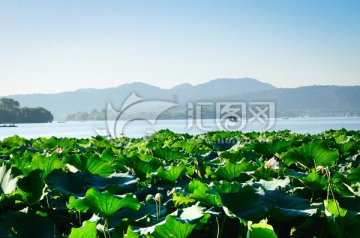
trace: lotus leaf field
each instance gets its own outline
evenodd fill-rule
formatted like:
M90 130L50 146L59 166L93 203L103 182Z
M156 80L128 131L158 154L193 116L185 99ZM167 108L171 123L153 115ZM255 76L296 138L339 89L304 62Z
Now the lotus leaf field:
M148 137L142 138L119 137L115 139L99 136L88 139L60 138L48 138L26 139L15 136L3 139L0 144L0 237L62 237L79 238L158 237L162 238L209 237L247 237L251 238L270 237L360 237L360 131L348 131L344 129L327 131L315 135L294 133L286 131L244 133L219 131L196 135L178 134L163 129Z

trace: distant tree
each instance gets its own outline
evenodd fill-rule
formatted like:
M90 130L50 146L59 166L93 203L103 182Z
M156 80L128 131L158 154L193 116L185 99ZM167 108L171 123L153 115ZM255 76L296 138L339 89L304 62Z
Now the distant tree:
M43 107L39 107L34 109L35 111L38 115L37 119L39 119L37 120L45 123L46 122L52 122L54 118L53 117L52 113L44 108Z
M0 109L18 109L20 106L19 102L14 100L15 99L7 98L1 98L0 101Z
M0 123L16 123L18 122L17 111L13 110L11 110L0 108Z
M53 116L51 112L41 107L35 108L28 108L26 107L20 108L20 103L10 98L0 98L0 123L45 123L53 121Z
M86 112L76 112L78 113L68 115L66 118L66 120L71 121L85 121L89 120L89 114Z
M53 120L53 115L47 110L41 107L35 108L31 108L23 107L25 108L20 108L20 113L21 122L26 123L45 123L52 122Z
M92 113L82 112L78 112L73 114L69 114L66 118L65 120L70 121L85 121L89 120L92 121L102 120L106 120L106 110L103 110L100 112L96 110L98 109L94 109L90 112Z
M89 120L95 120L93 121L100 120L105 120L105 118L106 114L103 112L98 112L97 109L93 109L91 113L89 115Z

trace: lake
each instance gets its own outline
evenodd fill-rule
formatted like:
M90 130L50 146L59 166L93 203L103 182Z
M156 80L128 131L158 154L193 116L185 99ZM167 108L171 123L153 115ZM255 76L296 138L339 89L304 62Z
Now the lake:
M109 122L109 127L106 121L97 121L75 122L76 121L61 123L55 122L51 123L29 124L17 124L17 127L0 127L0 139L16 135L27 138L48 137L54 136L61 137L89 138L98 134L104 135L109 134L119 135L121 131L125 136L132 137L141 137L149 133L162 129L169 129L175 132L180 133L198 134L213 130L223 129L226 127L214 119L204 119L199 122L190 122L187 120L172 120L142 121L135 121L127 123L121 121L114 125L114 121ZM306 133L315 134L331 129L339 129L344 128L348 130L360 130L360 117L356 117L350 118L346 117L336 118L314 118L309 117L305 118L275 118L272 126L268 129L269 124L258 122L260 121L244 121L241 126L233 124L233 128L237 128L244 132L271 130L283 130L287 129L293 132L305 134ZM99 129L109 129L106 131L99 131ZM114 134L114 128L116 128L116 132Z

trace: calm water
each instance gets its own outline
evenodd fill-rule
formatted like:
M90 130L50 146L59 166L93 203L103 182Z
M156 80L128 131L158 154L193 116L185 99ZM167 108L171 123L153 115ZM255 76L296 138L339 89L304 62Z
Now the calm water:
M97 129L104 129L109 128L109 132L118 135L120 131L125 135L131 137L140 137L145 135L149 132L167 128L175 132L182 133L197 134L212 130L219 130L219 122L212 119L208 119L197 123L192 121L192 125L188 125L188 121L184 120L161 120L153 122L137 121L128 123L124 126L125 122L119 122L115 127L110 125L108 128L106 121L71 122L57 123L58 122L39 124L18 124L16 128L0 128L0 139L15 135L15 134L26 138L47 137L55 136L62 137L89 138L98 134L106 135L106 131L99 132ZM281 118L275 119L274 124L269 130L281 130L288 129L297 133L310 133L312 134L319 133L325 130L334 129L339 129L344 128L350 130L360 130L360 117L354 118L295 118L283 119ZM245 132L254 131L263 131L267 129L268 124L263 124L259 122L250 122L248 121L243 123L241 131ZM118 129L115 133L113 128ZM113 122L108 123L112 124Z

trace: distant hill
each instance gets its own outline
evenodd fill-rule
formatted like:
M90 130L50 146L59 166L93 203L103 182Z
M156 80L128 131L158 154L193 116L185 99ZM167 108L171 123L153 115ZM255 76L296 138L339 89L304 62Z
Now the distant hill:
M41 105L42 106L49 109L53 114L56 120L63 120L69 114L81 111L89 112L94 109L101 110L107 107L109 100L116 108L116 106L120 107L125 98L129 96L133 92L137 92L139 96L146 98L150 98L154 97L159 98L160 94L164 98L170 98L171 93L159 88L149 85L141 83L133 83L131 84L125 84L117 87L104 89L82 89L70 92L57 93L53 94L33 94L15 95L7 96L18 101L25 106Z
M50 94L34 94L14 95L6 96L18 101L23 105L28 107L35 106L41 106L50 110L53 114L56 120L64 120L67 115L81 111L86 112L90 112L94 109L101 110L107 107L108 100L112 103L115 108L120 108L125 99L134 92L139 96L148 99L158 99L170 101L174 92L178 97L180 103L185 103L190 100L198 100L206 98L210 96L216 98L243 93L249 93L259 91L275 89L275 87L269 84L261 82L255 79L247 78L241 78L239 79L216 79L199 85L183 84L170 89L163 89L143 83L138 83L124 84L117 87L104 89L81 89L76 91Z
M85 112L89 113L95 109L101 111L107 108L107 103L110 101L116 109L119 109L128 96L135 92L139 96L145 99L154 100L162 100L171 101L176 93L179 104L185 104L190 101L192 102L201 101L241 101L245 102L256 101L275 101L277 116L355 116L360 116L360 86L310 86L295 88L277 88L269 84L250 78L246 78L232 79L224 78L213 80L199 85L183 84L177 86L170 89L163 89L150 85L138 82L129 84L124 84L117 87L104 89L81 89L76 91L51 94L34 94L16 95L6 96L18 101L24 106L30 107L39 106L46 108L51 111L54 116L55 120L64 120L69 114L73 114L79 112Z
M220 79L217 79L201 84L195 86L188 84L183 84L175 87L169 90L174 91L179 97L180 104L189 101L208 98L210 94L212 98L222 97L230 95L236 95L244 93L258 92L259 91L275 89L271 84L263 83L255 79L249 78L233 79L224 78Z
M305 87L291 88L282 88L242 94L232 95L214 99L216 101L272 101L276 103L277 113L278 116L353 116L360 116L360 86L303 86Z

